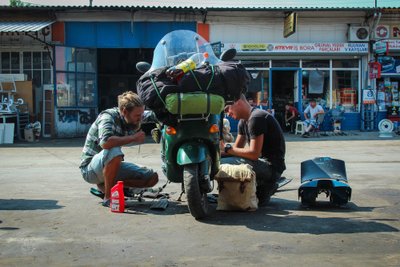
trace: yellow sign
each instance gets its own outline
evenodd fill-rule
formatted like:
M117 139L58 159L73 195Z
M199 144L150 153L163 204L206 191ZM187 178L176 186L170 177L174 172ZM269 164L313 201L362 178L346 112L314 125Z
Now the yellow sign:
M267 44L255 43L251 43L247 44L241 44L241 50L244 51L265 51L267 48Z
M290 37L289 36L296 32L297 17L297 13L293 12L292 12L286 16L284 22L284 34L283 32L284 38Z

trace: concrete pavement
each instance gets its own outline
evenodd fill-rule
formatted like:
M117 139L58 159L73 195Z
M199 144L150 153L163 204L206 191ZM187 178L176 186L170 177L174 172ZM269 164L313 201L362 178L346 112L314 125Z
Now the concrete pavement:
M192 218L185 203L176 201L180 192L180 184L170 184L165 191L171 194L170 205L166 211L154 211L149 209L150 201L135 205L127 214L113 214L99 204L99 199L89 194L90 185L84 182L77 168L83 139L48 140L33 144L21 143L0 147L0 266L201 266L293 266L297 265L320 266L400 266L400 157L400 138L385 140L377 138L376 134L368 138L354 135L352 141L341 137L307 139L291 136L287 138L287 170L284 175L295 179L273 197L270 205L253 212L213 212L211 217L203 221L197 221ZM297 198L301 162L319 156L328 156L345 160L350 184L353 190L353 198L346 208L333 209L326 206L310 209L301 207ZM161 173L158 144L149 143L141 146L140 153L138 147L125 147L126 160L152 167ZM166 178L161 176L160 186Z

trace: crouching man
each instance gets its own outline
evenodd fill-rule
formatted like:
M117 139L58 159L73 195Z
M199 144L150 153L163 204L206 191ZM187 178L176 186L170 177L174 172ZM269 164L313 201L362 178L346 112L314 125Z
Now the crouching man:
M257 188L257 196L259 200L259 205L264 205L268 203L271 197L276 191L278 187L278 181L281 175L286 168L285 163L285 142L281 127L274 117L266 111L251 106L243 94L241 98L232 104L225 107L225 112L230 116L236 119L240 120L238 127L238 135L234 145L226 144L221 144L221 156L222 154L221 164L241 164L246 163L251 165L256 174Z
M120 147L124 145L140 144L144 142L145 136L144 132L140 128L140 124L144 110L144 106L137 94L130 91L118 96L118 108L109 109L101 112L95 121L91 126L87 135L81 158L80 169L84 180L91 184L96 184L99 190L97 195L103 198L103 206L109 206L111 189L115 185L117 181L124 181L124 185L128 187L153 187L158 181L158 175L153 170L123 161L125 157Z

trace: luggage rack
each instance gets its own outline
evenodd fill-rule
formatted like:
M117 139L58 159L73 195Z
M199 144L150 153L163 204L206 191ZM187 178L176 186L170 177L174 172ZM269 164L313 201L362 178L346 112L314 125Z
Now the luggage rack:
M203 120L208 121L211 114L194 114L192 115L180 115L180 118L176 120L179 122L184 121L196 121ZM190 117L183 117L185 116L192 116ZM191 117L194 116L196 117Z

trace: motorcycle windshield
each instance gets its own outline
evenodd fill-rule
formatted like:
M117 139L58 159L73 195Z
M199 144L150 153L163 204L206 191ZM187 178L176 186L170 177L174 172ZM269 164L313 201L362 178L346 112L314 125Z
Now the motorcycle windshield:
M159 42L155 48L153 58L152 65L149 71L164 67L169 67L174 66L187 59L191 56L197 53L208 53L208 59L207 61L211 64L215 64L221 61L215 56L215 55L210 44L202 37L198 34L192 31L186 30L177 30L169 33L164 36Z

